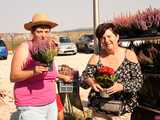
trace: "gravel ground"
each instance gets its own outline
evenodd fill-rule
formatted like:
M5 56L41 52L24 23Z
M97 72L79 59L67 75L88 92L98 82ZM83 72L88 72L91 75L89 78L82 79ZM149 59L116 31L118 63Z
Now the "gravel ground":
M16 117L14 116L15 108L13 97L13 83L10 83L9 76L10 72L10 68L12 56L12 54L10 54L7 60L0 60L0 91L1 89L6 91L7 95L3 100L4 101L0 100L0 120L10 120L12 115L12 120L16 120ZM58 65L59 64L66 64L76 69L81 73L88 61L91 55L92 54L87 54L77 53L76 55L62 56L57 56L55 59ZM89 90L80 89L80 95L83 102L86 103Z

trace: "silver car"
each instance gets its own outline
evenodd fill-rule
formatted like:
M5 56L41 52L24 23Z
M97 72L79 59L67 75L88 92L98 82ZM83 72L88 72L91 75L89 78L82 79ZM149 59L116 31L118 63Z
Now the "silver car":
M61 55L67 54L71 54L75 55L77 52L77 48L75 44L75 43L72 42L70 38L65 36L66 37L59 37L59 42L60 42L58 54Z

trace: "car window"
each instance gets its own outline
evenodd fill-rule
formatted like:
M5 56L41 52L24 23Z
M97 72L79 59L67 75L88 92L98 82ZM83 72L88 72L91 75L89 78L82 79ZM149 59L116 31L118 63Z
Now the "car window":
M95 36L93 35L89 35L90 39L95 39Z
M1 40L0 41L0 46L6 46L4 42Z
M79 38L80 41L91 41L95 39L95 36L91 34L92 35L84 35Z
M61 42L59 43L71 43L71 42L70 38L66 37L60 37L59 41Z

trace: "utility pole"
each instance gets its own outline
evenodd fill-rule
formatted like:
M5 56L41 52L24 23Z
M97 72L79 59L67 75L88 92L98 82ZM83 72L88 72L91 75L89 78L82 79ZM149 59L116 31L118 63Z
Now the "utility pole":
M94 34L95 32L95 31L97 27L99 24L99 0L93 0L93 24ZM94 42L95 50L94 51L95 53L99 52L100 49L98 44L98 40L96 39Z
M14 33L11 33L9 34L11 39L12 45L12 53L14 53L15 45L14 37Z
M97 25L98 27L99 21L99 0L93 0L93 22L94 32L95 32Z

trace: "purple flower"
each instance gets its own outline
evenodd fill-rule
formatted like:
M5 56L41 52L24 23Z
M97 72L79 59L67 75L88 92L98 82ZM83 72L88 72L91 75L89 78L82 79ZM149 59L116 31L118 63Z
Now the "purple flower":
M32 43L32 48L30 50L32 57L34 60L39 61L42 63L47 64L51 63L53 60L55 55L56 57L57 53L57 46L55 42L53 42L55 41L49 38L40 39L36 38L38 39L34 39Z

